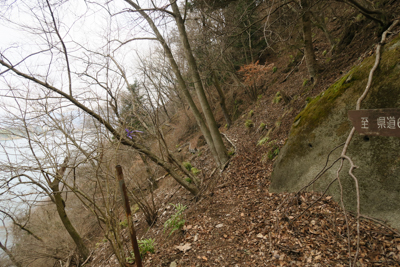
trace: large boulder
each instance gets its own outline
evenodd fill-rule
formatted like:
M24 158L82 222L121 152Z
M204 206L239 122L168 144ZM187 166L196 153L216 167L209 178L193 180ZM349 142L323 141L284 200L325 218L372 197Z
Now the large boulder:
M339 157L343 147L338 148L331 154L327 163L328 154L336 147L345 142L352 126L347 114L348 110L354 110L357 100L366 87L368 76L375 60L375 56L371 56L355 67L329 88L311 101L306 107L295 119L288 138L275 163L270 192L295 192L309 183L321 170L327 164L328 166ZM361 213L367 215L385 220L394 227L400 229L400 137L364 136L356 133L352 140L347 153L359 168L355 169L354 173L358 179L361 198ZM373 78L371 89L360 109L400 108L400 37L396 37L391 43L385 45L380 65ZM344 189L344 200L346 208L354 211L356 206L356 199L354 181L348 174L349 165L346 161L340 175ZM327 186L336 176L339 165L338 162L307 190L310 191L324 191ZM337 181L328 191L338 201L340 195Z

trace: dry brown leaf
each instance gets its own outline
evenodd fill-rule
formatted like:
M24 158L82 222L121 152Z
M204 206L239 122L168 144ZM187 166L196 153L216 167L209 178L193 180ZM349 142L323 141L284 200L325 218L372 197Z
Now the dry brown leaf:
M187 251L191 249L191 244L189 243L187 243L181 246L175 246L175 248L185 253Z

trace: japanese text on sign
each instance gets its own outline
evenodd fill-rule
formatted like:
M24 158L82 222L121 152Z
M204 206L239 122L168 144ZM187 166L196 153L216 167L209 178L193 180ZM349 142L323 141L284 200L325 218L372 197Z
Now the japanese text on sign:
M348 115L353 125L358 133L366 135L394 136L400 136L400 109L377 109L373 110L357 110L349 111Z

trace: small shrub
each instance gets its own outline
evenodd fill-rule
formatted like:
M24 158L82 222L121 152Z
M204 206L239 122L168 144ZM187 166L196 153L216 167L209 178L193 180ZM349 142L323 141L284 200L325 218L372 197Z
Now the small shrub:
M248 96L252 101L256 101L259 94L267 90L265 85L268 79L270 74L270 70L273 68L273 64L265 65L259 65L259 61L246 65L242 65L238 71L238 72L243 79L243 84L245 85L244 90Z
M185 180L186 181L190 184L192 183L192 180L188 177L186 177Z
M126 228L128 226L128 222L126 218L125 220L121 221L119 224L122 228Z
M266 126L266 124L265 123L261 123L259 127L260 130L263 130Z
M276 74L277 68L275 65L272 70L274 74L275 72Z
M324 50L322 54L324 57L327 53L327 50Z
M252 120L246 120L245 124L246 128L249 128L254 127L254 122L253 124Z
M191 169L191 170L194 175L198 175L201 171L194 167Z
M191 163L189 162L182 162L183 166L189 171L191 171L192 167Z
M268 153L268 158L271 160L276 157L279 153L280 151L279 147L274 146L273 149L271 149Z
M305 87L309 82L309 80L308 79L304 79L303 82L302 86Z
M228 152L228 156L233 156L235 153L235 151L232 147Z
M259 146L263 145L269 141L269 137L267 136L265 136L265 137L259 140L257 144L257 146Z
M252 117L254 114L254 110L250 110L249 115L249 117Z
M148 253L154 253L155 251L154 244L155 246L155 240L153 239L143 239L145 240L140 240L138 241L139 245L139 249L141 256L142 257Z
M240 105L244 104L243 103L243 100L239 99L237 100L235 100L234 103L234 108L232 113L232 117L234 120L238 118L240 114L239 109Z
M142 240L138 240L139 250L141 258L144 258L145 255L149 253L154 253L155 251L155 247L154 249L155 244L156 244L154 239L146 239ZM135 261L135 256L133 252L131 252L131 256L126 258L126 261L131 264L133 264Z
M273 104L278 104L282 99L281 93L278 91L275 96L273 100Z
M173 232L182 228L185 223L185 219L183 217L183 212L187 207L179 203L176 205L169 203L176 209L176 213L171 216L171 218L167 220L164 224L164 233L167 229L171 229L171 231L169 234L169 236L171 236Z

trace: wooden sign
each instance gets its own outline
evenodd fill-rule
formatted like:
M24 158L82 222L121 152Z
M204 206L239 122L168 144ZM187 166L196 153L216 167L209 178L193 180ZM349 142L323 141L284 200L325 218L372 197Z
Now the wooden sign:
M400 137L400 109L391 108L389 109L378 109L360 110L356 110L348 111L348 116L356 130L359 134L366 135L391 136L396 136Z

